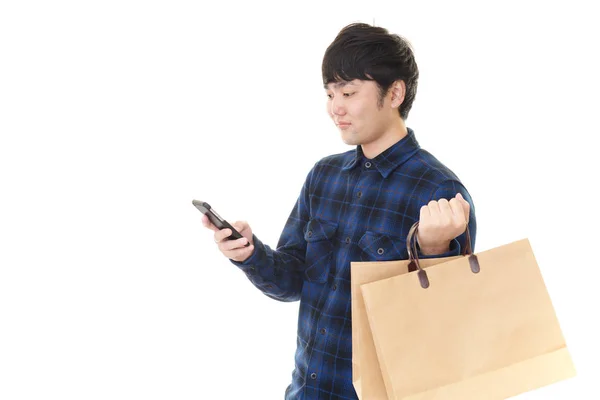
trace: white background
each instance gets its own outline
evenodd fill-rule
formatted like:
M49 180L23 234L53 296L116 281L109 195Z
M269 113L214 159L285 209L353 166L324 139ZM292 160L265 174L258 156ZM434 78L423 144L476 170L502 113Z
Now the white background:
M595 161L600 64L597 43L600 34L591 1L439 3L419 2L302 4L247 2L204 5L194 1L120 1L86 2L4 1L0 8L0 399L280 399L292 376L298 303L279 303L264 296L219 253L191 202L194 198L208 201L227 220L246 219L261 239L274 247L309 169L320 157L348 150L326 114L320 71L323 53L338 31L351 21L373 22L410 39L421 71L418 95L407 124L415 130L419 143L457 173L473 196L478 220L477 252L527 237L531 241L578 372L578 377L517 397L521 399L600 399L597 383L600 333L598 326L598 167Z

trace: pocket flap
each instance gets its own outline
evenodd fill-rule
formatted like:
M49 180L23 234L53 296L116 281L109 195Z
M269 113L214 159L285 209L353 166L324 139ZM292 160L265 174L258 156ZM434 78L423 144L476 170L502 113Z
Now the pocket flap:
M322 220L315 219L311 219L306 226L304 234L304 238L308 243L326 239L330 239L334 236L338 226L338 224L333 222Z
M405 238L367 231L361 238L358 244L361 249L372 257L377 260L384 259L407 259L408 255Z

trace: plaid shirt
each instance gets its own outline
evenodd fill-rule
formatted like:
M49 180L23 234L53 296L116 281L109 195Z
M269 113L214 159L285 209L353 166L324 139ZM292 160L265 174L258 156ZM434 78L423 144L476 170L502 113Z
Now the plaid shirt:
M408 128L408 135L373 159L366 159L359 145L355 150L326 157L316 163L308 175L275 250L254 237L255 252L243 263L234 262L247 276L252 283L266 295L280 301L300 301L295 368L292 374L292 382L286 391L285 398L289 400L344 399L358 399L352 383L352 359L350 261L375 261L407 259L406 238L410 227L419 219L420 208L431 200L452 199L459 191L471 205L469 226L474 250L476 231L475 211L470 195L455 174L428 152L420 148L412 129ZM449 252L435 257L458 255L467 238L464 233L452 242Z

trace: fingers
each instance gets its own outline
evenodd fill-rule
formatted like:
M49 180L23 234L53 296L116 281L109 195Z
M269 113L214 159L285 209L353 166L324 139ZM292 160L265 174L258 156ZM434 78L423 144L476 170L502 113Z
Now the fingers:
M218 228L212 224L206 215L202 215L202 223L204 227L212 230L213 231L218 231Z
M450 224L453 217L453 213L450 205L448 200L443 198L439 200L438 199L437 204L439 212L436 216L438 220L441 225L446 225Z
M232 250L224 251L223 252L224 255L230 259L238 262L242 262L249 258L252 254L254 250L254 247L255 246L251 245L247 247L237 248Z
M427 206L429 210L431 217L435 219L437 217L440 215L440 209L437 201L430 201Z
M250 256L254 250L254 245L252 244L246 247L249 241L246 237L229 241L228 237L232 234L232 230L228 228L224 229L215 231L214 240L222 254L226 256L226 257L235 261L242 262ZM236 227L237 230L240 227Z
M464 214L464 209L462 204L459 199L455 197L455 198L451 199L449 203L452 213L453 224L458 227L462 225L467 221Z
M447 220L449 216L456 217L465 217L460 219L468 220L470 209L470 205L459 192L457 195L449 201L443 198L438 200L431 200L426 206L422 206L420 210L420 218L429 217L433 220Z
M252 236L252 232L247 222L243 221L237 221L231 224L235 230L236 230L249 241L251 240ZM215 230L214 238L216 242L221 242L226 238L232 235L233 231L229 228L225 228L220 230Z
M216 230L214 234L214 240L216 243L220 243L227 240L225 239L232 235L232 230L228 228L225 229L218 230Z
M222 233L227 231L231 234L231 229L224 229L218 232L219 236L219 240L215 239L217 241L218 247L222 254L226 256L226 257L235 261L242 262L250 256L254 250L254 246L252 245L245 247L248 242L247 238L242 238L234 240L228 240L226 239L228 235L224 236Z
M230 251L240 248L244 248L248 242L249 241L245 238L239 238L241 239L229 240L224 240L217 242L218 244L219 249L224 253Z
M248 258L254 250L254 246L252 240L252 231L249 225L246 221L237 221L231 225L243 236L243 238L232 240L227 239L233 234L232 230L228 228L222 229L218 229L215 225L211 223L207 216L203 214L202 219L202 223L204 227L213 231L213 239L217 244L220 251L227 257L235 261L242 262Z
M420 212L419 229L417 237L420 247L431 250L431 254L437 254L446 250L439 250L447 248L449 243L465 231L468 222L470 205L459 192L455 197L448 200L443 198L438 200L433 200L421 208Z
M421 220L424 216L427 221L431 223L434 226L445 226L450 224L452 220L453 213L450 205L447 199L441 199L437 201L432 200L425 206L421 208Z
M428 206L427 205L423 205L420 210L420 221L427 220L432 217Z

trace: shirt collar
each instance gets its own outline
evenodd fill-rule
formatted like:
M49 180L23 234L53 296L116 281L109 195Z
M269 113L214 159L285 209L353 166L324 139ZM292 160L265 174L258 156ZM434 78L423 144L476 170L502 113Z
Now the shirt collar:
M387 149L373 159L368 160L380 173L385 179L395 169L406 161L421 149L417 141L414 132L411 128L407 128L407 135L403 138ZM350 170L367 160L362 151L362 147L358 145L354 156L343 166L342 170Z

